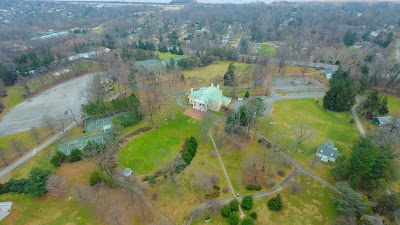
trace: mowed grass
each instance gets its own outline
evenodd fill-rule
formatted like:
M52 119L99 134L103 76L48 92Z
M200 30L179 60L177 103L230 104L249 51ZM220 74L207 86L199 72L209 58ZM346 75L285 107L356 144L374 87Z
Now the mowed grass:
M129 167L137 174L145 174L154 172L175 157L179 151L185 139L195 134L195 132L200 122L185 115L179 113L174 120L168 120L161 124L159 128L148 132L134 139L125 146L120 152L120 165L123 167Z
M13 224L17 225L32 224L47 224L51 225L68 224L84 225L95 224L105 224L95 217L88 208L83 207L78 201L70 199L68 195L63 196L62 198L54 199L46 197L38 198L33 198L28 195L24 195L12 193L0 195L0 201L12 201L13 205L10 214L0 222L0 224Z
M18 85L12 85L14 86L6 87L7 96L3 98L0 99L0 101L2 101L5 107L5 108L1 114L0 113L0 118L6 114L7 112L20 103L24 101L22 88Z
M159 59L163 59L178 58L183 58L187 56L183 55L176 55L169 52L164 53L159 51L155 51L154 54L159 56Z
M398 114L400 115L400 98L398 98L394 96L386 94L384 95L388 97L388 102L389 114L393 115Z
M272 181L277 185L283 181L295 168L293 165L289 168L281 163L284 161L280 158L273 161L272 155L273 153L272 149L267 149L251 136L249 140L241 141L241 150L231 144L228 138L225 140L223 145L217 144L220 153L235 192L240 194L241 196L249 194L253 194L261 191L251 191L246 189L247 184L246 181L246 170L253 165L255 161L258 165L259 169L265 160L266 169L264 173L264 181L261 185L263 191L270 189L272 188L266 185L267 181ZM221 138L221 132L225 132L223 128L224 126L222 122L218 121L218 122L213 130L213 136L216 141ZM278 170L282 171L285 175L281 176L277 175ZM269 171L269 176L267 176L267 171ZM221 141L217 141L217 143L221 143ZM224 134L226 138L226 134Z
M319 168L310 166L314 159L317 146L322 145L328 140L332 140L339 151L339 154L347 156L350 154L351 148L354 142L360 135L355 123L351 123L352 117L351 112L347 112L339 113L323 109L322 104L322 99L296 99L294 100L284 100L273 103L271 114L267 117L262 118L259 129L260 133L265 135L269 139L276 139L277 136L284 136L284 141L281 145L281 148L286 149L288 153L302 164L326 179L329 178L327 169L333 165L333 163L319 164ZM314 131L313 136L302 143L299 150L296 150L297 145L292 127L302 121L310 126ZM276 122L277 126L269 125L268 119ZM267 131L269 126L269 131Z
M269 42L261 44L260 51L259 49L258 55L261 56L275 56L276 54L276 48L273 43L270 43Z
M283 200L284 209L280 212L272 212L268 210L267 202L272 196L268 198L263 198L255 200L255 209L258 213L259 217L257 220L260 224L293 225L302 225L306 224L309 225L332 224L337 217L334 201L334 199L339 195L315 180L305 175L301 174L295 178L296 182L300 183L302 187L301 192L297 195L292 194L289 188L290 184L280 193Z
M199 178L197 174L206 174L210 177L212 176L218 181L217 185L222 189L228 188L228 183L223 173L222 168L217 158L212 156L211 151L213 148L211 141L205 142L199 138L198 147L197 152L190 165L186 167L184 171L175 175L175 183L173 184L169 178L158 177L155 185L149 185L147 193L151 196L158 193L158 199L154 201L164 214L168 216L168 218L176 224L183 224L188 214L197 206L210 200L205 198L205 195L210 193L211 191L198 190L195 185L199 183L195 181ZM226 193L221 191L219 199L225 199L231 197L232 195L230 191ZM175 205L180 207L170 207Z
M198 67L191 70L182 70L182 74L185 76L186 84L190 86L197 86L210 85L213 81L214 85L218 85L216 84L223 85L223 76L226 72L230 63L232 63L228 61L218 61L204 67ZM234 64L236 68L236 74L240 79L244 75L246 68L251 65L249 64L239 62L235 62ZM214 79L217 75L220 79ZM196 82L192 81L196 78Z
M339 195L306 175L300 174L295 177L293 180L301 184L302 189L300 193L296 195L292 194L290 188L291 182L280 192L283 202L284 209L280 212L272 212L268 209L267 204L268 200L276 195L255 199L253 209L249 211L244 210L245 215L250 217L250 213L254 211L258 213L258 217L254 222L257 224L282 225L318 225L322 224L326 225L333 224L337 217L334 201L334 199ZM198 221L192 221L194 225L206 224L213 225L224 225L228 224L228 219L222 217L219 212L210 212L209 210L205 210L200 213ZM208 223L204 222L204 218L211 217L211 221Z

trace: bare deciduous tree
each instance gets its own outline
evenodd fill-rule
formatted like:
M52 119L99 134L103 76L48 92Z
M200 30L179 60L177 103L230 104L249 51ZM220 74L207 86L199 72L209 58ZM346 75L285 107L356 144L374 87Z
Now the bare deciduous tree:
M149 89L145 91L144 92L144 96L142 99L142 105L146 114L149 116L152 127L154 127L154 116L156 112L156 106L157 108L156 101L156 92L155 87L149 87Z
M311 126L302 121L300 121L300 122L292 126L292 131L295 137L295 139L297 143L297 150L298 150L301 144L301 143L310 138L311 138L314 133L314 132Z
M32 127L31 129L31 133L32 135L35 139L38 144L40 144L40 139L39 132L36 127Z
M50 130L53 133L51 134L55 134L56 128L56 119L48 114L44 114L46 115L43 115L42 120Z
M300 183L295 181L293 181L292 183L291 181L290 189L292 193L292 194L296 195L300 193L302 189L302 187Z
M46 182L46 189L48 193L49 196L56 197L60 196L62 194L66 191L66 183L65 179L61 176L55 174L51 174L48 178Z
M388 153L390 159L400 158L400 134L395 132L392 132L388 129L382 128L381 127L376 134L371 137L374 141L380 148Z
M22 157L22 153L24 152L24 149L21 142L17 140L13 139L10 140L10 141L13 148L19 155L20 156Z
M76 123L79 128L80 126L78 120L77 122L77 117L75 111L74 111L72 106L70 103L67 107L67 109L71 114L75 123Z

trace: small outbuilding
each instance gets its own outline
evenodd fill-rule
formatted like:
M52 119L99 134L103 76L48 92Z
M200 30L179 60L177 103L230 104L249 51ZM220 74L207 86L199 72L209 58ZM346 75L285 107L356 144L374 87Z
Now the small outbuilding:
M321 161L326 162L330 161L334 163L338 155L338 149L334 147L334 143L331 141L327 141L323 146L319 145L318 146L316 153L317 158L321 158Z
M400 124L400 120L391 116L385 116L383 117L375 117L373 118L372 123L373 123L379 126L384 126L391 125L392 123L396 124Z
M327 68L324 72L326 78L328 79L332 79L333 73L333 69L331 68Z

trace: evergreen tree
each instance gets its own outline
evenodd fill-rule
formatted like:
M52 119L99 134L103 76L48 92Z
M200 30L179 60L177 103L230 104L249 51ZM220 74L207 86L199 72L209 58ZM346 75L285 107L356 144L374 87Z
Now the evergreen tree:
M339 112L349 111L355 103L355 96L356 96L353 79L351 79L349 73L340 68L334 75L330 83L330 89L326 94L323 99L323 107L326 109Z
M235 73L236 69L234 64L233 62L229 64L227 71L224 75L223 80L224 78L224 85L227 86L233 86L235 84L236 80L235 81L236 77Z
M184 53L181 47L180 47L177 53L179 55L184 55Z
M359 218L365 211L366 209L367 204L364 200L361 194L358 193L352 189L348 183L344 182L337 182L336 186L341 194L336 199L336 204L337 204L336 208L338 212L344 215L349 216L355 216Z
M280 196L280 194L278 194L278 195L270 199L267 204L269 209L269 210L274 211L281 211L283 209L283 205L282 200Z
M379 95L378 91L373 91L368 97L362 104L362 111L364 115L365 118L370 119L377 116L385 115L389 113L388 106L387 108L388 98L385 96Z

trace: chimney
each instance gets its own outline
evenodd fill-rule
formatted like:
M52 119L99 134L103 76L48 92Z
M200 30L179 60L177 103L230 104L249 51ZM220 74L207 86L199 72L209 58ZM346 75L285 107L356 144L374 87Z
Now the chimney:
M191 88L191 93L193 93L193 88Z
M217 89L219 89L219 85L217 85Z
M211 85L212 88L214 86L212 82Z

